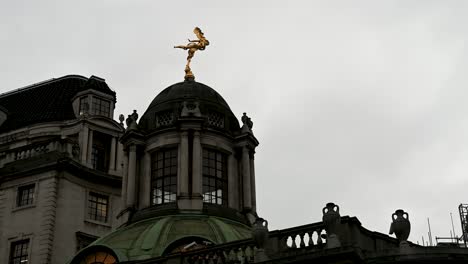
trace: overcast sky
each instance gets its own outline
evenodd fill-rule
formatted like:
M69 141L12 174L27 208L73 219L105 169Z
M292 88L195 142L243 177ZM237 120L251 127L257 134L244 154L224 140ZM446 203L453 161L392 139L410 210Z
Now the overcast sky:
M431 219L432 235L449 237L452 228L449 216L452 211L456 233L461 233L457 208L460 203L468 203L468 48L468 1L271 1L117 1L47 1L1 0L0 5L0 92L5 92L48 79L70 74L102 76L117 94L116 120L120 112L128 116L134 108L142 115L153 98L165 87L183 80L186 51L172 48L194 38L192 31L195 26L201 27L210 43L206 50L195 55L191 66L197 80L219 91L239 118L244 111L253 119L255 135L260 142L256 155L257 198L259 214L270 221L270 230L321 221L323 205L331 200L340 205L342 215L357 216L366 228L388 234L392 214L398 207L408 211L412 225L410 240L421 242L421 235L427 241L427 216Z

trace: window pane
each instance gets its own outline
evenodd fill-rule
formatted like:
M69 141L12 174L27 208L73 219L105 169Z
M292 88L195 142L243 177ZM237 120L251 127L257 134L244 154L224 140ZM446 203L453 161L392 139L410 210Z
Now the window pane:
M92 220L104 222L107 222L108 212L109 198L108 196L92 192L89 193L88 206L88 218Z
M172 148L168 149L161 149L151 155L152 160L151 165L152 166L151 171L151 188L156 188L160 189L162 193L159 198L153 199L151 201L153 205L158 204L170 202L174 202L176 200L177 184L177 168L178 162L177 155L178 153L177 148Z
M9 261L11 264L17 264L15 263L21 264L19 263L24 264L28 263L28 255L29 239L25 239L27 240L22 240L14 242L11 244Z
M203 149L203 161L202 159L203 166L202 170L203 178L203 183L202 187L203 195L203 200L204 202L222 205L227 205L227 192L223 192L223 190L227 190L227 159L226 155L221 152L215 150L207 149Z
M22 186L18 188L17 199L17 205L18 207L28 205L33 204L34 200L34 198L35 184L29 184L31 185Z

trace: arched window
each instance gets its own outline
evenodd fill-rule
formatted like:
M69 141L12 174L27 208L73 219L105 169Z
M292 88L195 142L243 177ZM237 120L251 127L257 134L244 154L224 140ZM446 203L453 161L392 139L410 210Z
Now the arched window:
M221 205L227 205L227 155L218 151L210 149L203 149L203 190L202 188L203 196L203 202Z
M177 155L178 151L177 148L167 148L165 149L161 149L152 154L151 159L151 203L152 205L168 203L176 201L177 187Z

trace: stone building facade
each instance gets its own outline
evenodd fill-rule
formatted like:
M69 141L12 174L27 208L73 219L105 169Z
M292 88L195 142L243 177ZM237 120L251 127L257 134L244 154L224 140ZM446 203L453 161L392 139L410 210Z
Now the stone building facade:
M113 120L113 113L116 96L103 79L93 76L89 78L74 75L70 75L36 84L0 95L0 263L64 263L79 250L88 245L97 238L113 230L121 224L116 217L121 209L121 194L123 151L123 145L118 142L124 130L122 125Z
M180 263L184 264L313 263L468 263L468 249L459 247L424 247L407 241L411 229L408 214L402 210L394 211L390 230L397 238L365 229L356 217L340 216L339 206L329 202L322 210L324 218L319 222L280 230L268 231L268 222L257 215L255 173L255 153L259 143L253 132L253 122L245 113L239 120L232 112L225 100L214 89L191 78L163 89L155 98L140 118L136 112L119 117L120 123L113 120L115 93L98 77L66 76L0 95L0 263L138 264L151 263L163 264Z

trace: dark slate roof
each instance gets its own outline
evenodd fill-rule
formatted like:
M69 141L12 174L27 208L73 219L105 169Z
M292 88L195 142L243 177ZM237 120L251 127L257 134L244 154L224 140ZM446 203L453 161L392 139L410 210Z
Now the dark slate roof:
M150 132L157 129L156 126L156 115L163 112L172 111L179 113L182 101L189 101L194 100L200 103L200 109L203 115L213 110L226 116L226 122L227 130L236 131L240 129L239 124L235 116L232 112L229 106L220 94L210 87L202 83L199 83L192 80L186 80L186 81L174 84L166 88L156 96L140 119L139 128L145 131Z
M115 92L109 88L103 79L93 76L89 78L77 75L68 75L60 78L53 79L13 91L5 93L0 95L0 109L6 110L7 114L7 119L0 127L0 132L4 132L43 122L71 120L76 118L72 106L72 99L78 92L91 89L111 95L115 97Z

